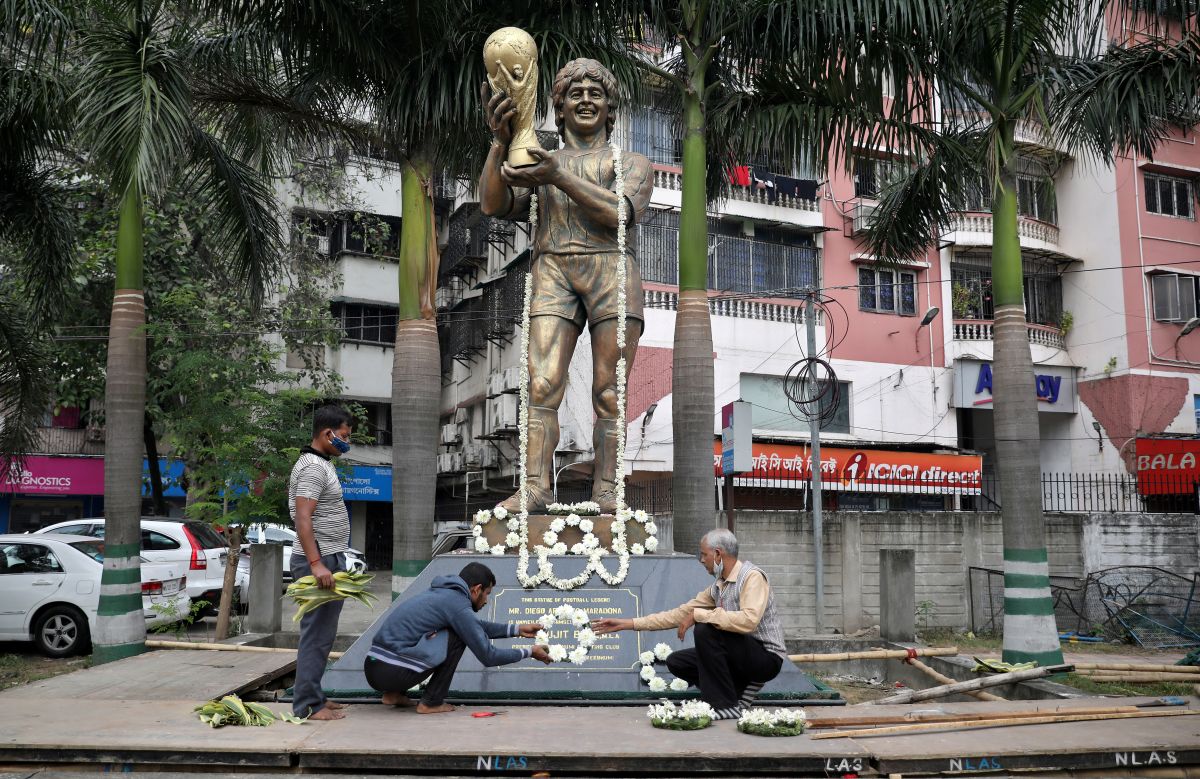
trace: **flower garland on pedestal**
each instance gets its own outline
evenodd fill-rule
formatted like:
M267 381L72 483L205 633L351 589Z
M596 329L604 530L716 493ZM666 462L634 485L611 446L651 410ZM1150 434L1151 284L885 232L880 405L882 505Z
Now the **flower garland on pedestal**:
M586 660L590 650L597 640L597 636L589 626L590 621L585 610L575 608L567 604L562 604L552 611L544 614L537 621L542 627L535 636L535 644L547 647L550 658L555 662L568 661L576 665L582 665ZM577 646L569 651L562 645L551 645L548 631L558 623L563 623L578 629L577 638Z
M642 681L646 682L652 692L661 692L669 689L680 693L688 688L688 684L685 680L676 678L669 683L658 674L654 667L655 662L665 662L672 652L671 647L665 643L658 643L652 651L643 651L639 656L639 662L642 666L639 675Z

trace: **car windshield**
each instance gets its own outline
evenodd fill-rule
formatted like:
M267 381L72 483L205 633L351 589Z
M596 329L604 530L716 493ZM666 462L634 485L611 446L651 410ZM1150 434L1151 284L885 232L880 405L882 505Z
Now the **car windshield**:
M223 548L228 545L214 529L209 525L203 522L189 521L183 524L191 533L198 543L205 549Z
M103 562L104 558L104 545L103 541L96 539L89 539L84 540L68 542L70 546L76 549L98 562Z

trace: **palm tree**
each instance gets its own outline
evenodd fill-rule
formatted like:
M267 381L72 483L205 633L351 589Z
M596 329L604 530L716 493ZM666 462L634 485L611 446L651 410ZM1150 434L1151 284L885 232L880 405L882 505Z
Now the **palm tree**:
M708 300L706 207L717 199L728 168L737 160L767 152L778 158L825 163L832 149L861 137L874 138L881 132L876 123L861 121L868 110L852 101L856 88L863 104L881 104L880 77L890 65L904 75L915 55L929 47L924 35L929 28L933 5L876 0L851 4L834 0L802 3L767 0L632 2L621 6L642 45L630 53L634 63L667 90L670 99L681 107L682 187L679 226L679 297L673 348L673 473L674 537L677 550L697 547L701 535L713 526L715 514L712 462L714 422L713 348ZM778 105L771 99L775 80L803 93L803 98ZM894 41L907 43L908 49L882 35L890 23L896 27ZM922 93L902 96L896 107L906 107ZM641 52L659 47L663 55L656 60ZM844 80L848 72L864 79L862 85ZM870 116L882 117L878 107Z
M993 369L994 421L1003 523L1005 574L1004 661L1061 663L1062 655L1053 612L1040 488L1039 427L1025 317L1016 178L1020 156L1014 136L1019 122L1030 121L1044 128L1050 143L1109 162L1130 149L1149 156L1174 123L1195 123L1200 85L1200 52L1194 30L1175 42L1150 36L1166 25L1137 9L1145 4L1113 2L1076 3L1068 0L982 0L948 9L941 23L960 32L943 37L935 68L943 102L943 125L929 124L922 144L912 149L914 164L884 191L868 241L871 252L880 258L921 255L967 199L983 171L992 214L992 272L995 315ZM1109 30L1145 29L1141 42L1120 40L1109 49Z
M108 342L105 405L107 435L105 488L107 524L106 563L102 581L93 659L103 662L138 653L144 646L139 557L143 422L145 414L146 353L142 231L144 202L173 186L188 196L209 229L196 240L216 261L227 262L238 285L251 301L261 300L279 263L281 240L269 174L277 169L284 149L311 136L316 126L333 126L312 106L322 98L274 71L275 59L252 30L226 35L184 5L130 1L105 4L5 4L5 30L21 29L26 69L41 68L51 82L74 85L57 107L64 137L119 197L115 283Z

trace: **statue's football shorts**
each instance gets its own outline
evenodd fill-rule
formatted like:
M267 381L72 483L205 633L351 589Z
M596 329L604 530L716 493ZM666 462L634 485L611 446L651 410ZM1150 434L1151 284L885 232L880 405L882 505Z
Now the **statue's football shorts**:
M531 316L555 316L573 321L581 330L585 323L591 325L618 316L618 263L620 256L615 252L598 254L561 254L541 253L536 256L533 265ZM627 317L644 325L642 282L636 261L626 254L626 303Z

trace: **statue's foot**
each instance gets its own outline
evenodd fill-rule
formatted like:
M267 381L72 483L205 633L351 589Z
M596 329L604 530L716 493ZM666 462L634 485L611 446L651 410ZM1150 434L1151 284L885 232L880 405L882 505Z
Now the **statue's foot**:
M605 489L594 493L590 499L598 505L601 514L615 514L617 510L617 500L616 491L609 489Z
M551 491L538 485L530 484L527 488L527 509L530 514L544 513L552 497ZM521 508L519 491L499 504L508 512L514 515L519 514Z

